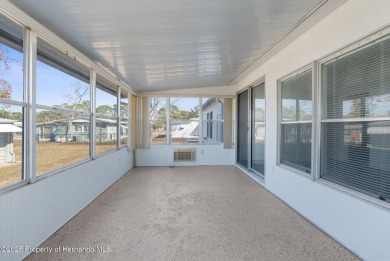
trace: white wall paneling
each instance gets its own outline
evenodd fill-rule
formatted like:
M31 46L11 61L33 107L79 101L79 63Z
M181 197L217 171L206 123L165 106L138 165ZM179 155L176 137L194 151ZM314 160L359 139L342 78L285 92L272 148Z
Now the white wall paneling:
M132 153L123 148L123 149L109 153L96 159L41 180L33 184L27 185L4 194L0 196L0 246L22 246L37 247L111 185L132 168ZM25 252L17 253L7 253L0 251L0 260L4 261L11 260L21 260L29 254Z

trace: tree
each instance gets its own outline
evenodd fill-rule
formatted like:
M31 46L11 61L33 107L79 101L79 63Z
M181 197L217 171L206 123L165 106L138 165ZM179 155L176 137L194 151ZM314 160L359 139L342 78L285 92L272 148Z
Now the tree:
M10 70L12 61L13 62L17 62L17 60L10 58L7 54L9 51L5 45L1 44L0 45L0 67L1 71L4 70ZM12 87L10 83L5 79L1 76L0 77L0 98L6 99L10 99L12 94Z
M12 86L4 79L0 79L0 98L6 99L10 99L11 98L12 90Z
M160 129L164 128L166 120L166 110L165 103L166 99L162 97L153 97L149 99L149 118L151 129L152 130Z
M165 111L165 105L163 108L163 104L165 100L165 98L159 97L154 97L149 99L149 120L153 122L158 120L159 117L162 116L161 109L164 109L164 113Z
M191 118L199 118L199 105L197 105L193 108L192 108L190 112L189 111L188 116L191 120Z
M85 100L85 96L89 96L89 86L86 84L81 84L81 82L78 82L72 85L73 89L73 93L71 94L64 95L64 98L66 102L59 106L60 107L67 108L72 110L76 110L89 111L90 106L90 102ZM64 114L67 121L67 124L66 135L72 135L73 131L73 123L76 113L74 112L69 112Z
M121 102L120 105L120 116L121 118L125 118L128 117L128 104L124 102ZM116 114L117 112L117 106L118 105L114 104L113 108L115 112Z
M115 105L112 107L108 105L101 105L96 108L96 113L101 114L102 114L115 117L117 114L116 108L117 106Z
M54 121L58 120L62 120L66 117L62 112L49 110L47 111L42 111L37 113L37 123L53 122Z
M0 111L0 118L8 119L13 120L15 120L21 122L22 120L22 113L20 112L10 112L6 110L2 109Z

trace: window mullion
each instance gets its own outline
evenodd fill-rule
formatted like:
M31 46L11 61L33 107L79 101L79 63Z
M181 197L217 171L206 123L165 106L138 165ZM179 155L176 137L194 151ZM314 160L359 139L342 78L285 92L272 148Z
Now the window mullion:
M117 149L121 148L120 147L121 137L121 87L118 86L117 89L117 130L116 141Z
M312 64L312 140L312 147L311 145L312 151L311 158L312 162L311 167L311 177L312 181L319 179L320 173L320 165L319 167L320 161L320 123L321 125L320 118L320 110L321 106L319 93L319 85L320 87L319 78L320 80L319 71L319 64L315 60Z
M168 98L170 97L166 98L166 144L170 144L170 98Z
M90 121L90 156L93 160L96 156L96 74L95 70L91 69L90 72L90 114L91 112Z
M36 124L36 69L37 47L37 37L36 33L25 27L24 34L24 44L23 48L24 56L24 99L27 104L25 108L25 117L24 122L25 126L24 137L25 144L23 166L23 174L28 183L36 183L36 147L35 136L36 132L35 128Z

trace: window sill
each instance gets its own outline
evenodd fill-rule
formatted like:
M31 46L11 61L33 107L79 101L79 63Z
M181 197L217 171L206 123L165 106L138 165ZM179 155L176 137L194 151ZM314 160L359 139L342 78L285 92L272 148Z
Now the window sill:
M21 181L20 181L16 183L12 184L2 188L0 188L0 198L1 196L18 189L28 184L29 183L25 180Z
M312 178L310 173L307 173L298 169L292 167L284 164L283 163L279 163L278 165L277 163L277 167L279 167L288 171L293 172L294 172L294 173L309 179L311 180Z

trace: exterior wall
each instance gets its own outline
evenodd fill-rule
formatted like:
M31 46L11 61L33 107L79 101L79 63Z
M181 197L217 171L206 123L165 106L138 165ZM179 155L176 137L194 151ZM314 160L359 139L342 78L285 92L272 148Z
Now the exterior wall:
M8 139L7 138L8 133L0 133L0 164L5 163L7 162L6 158L7 154Z
M363 199L322 181L312 181L308 178L277 165L277 146L278 142L277 129L277 80L286 75L342 48L390 24L390 17L387 12L390 8L390 1L380 0L376 1L360 0L353 0L345 3L270 59L239 82L236 91L241 90L260 78L265 76L266 98L266 150L265 155L266 165L264 186L278 197L341 243L365 260L390 260L390 204L382 206L367 199Z
M217 122L217 120L222 120L222 114L223 104L216 101L213 102L213 103L203 108L203 140L206 143L210 143L223 142L223 126L221 122ZM208 137L207 124L207 114L209 113L212 112L213 114L213 121L211 122L212 126L212 138Z
M13 151L13 133L0 133L0 164L5 163L13 162L15 161L15 157Z
M47 178L42 179L33 184L27 185L9 192L0 196L0 246L22 246L37 247L106 189L132 168L132 154L125 148L105 155ZM20 260L29 254L25 252L15 253L7 253L0 251L0 260L4 261L11 260Z

